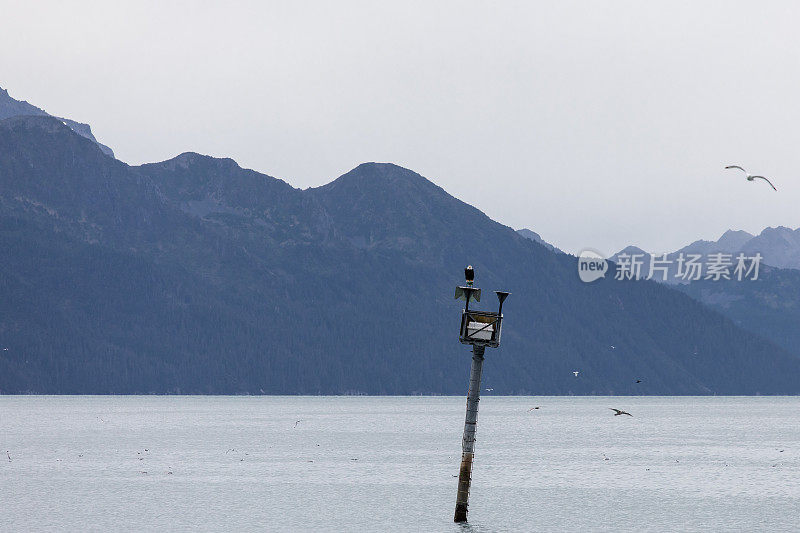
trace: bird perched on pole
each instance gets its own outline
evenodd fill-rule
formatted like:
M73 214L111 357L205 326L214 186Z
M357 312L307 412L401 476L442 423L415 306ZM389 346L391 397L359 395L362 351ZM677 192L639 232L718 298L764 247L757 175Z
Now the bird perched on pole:
M748 173L745 169L740 166L736 165L730 165L725 167L725 169L736 169L740 170L745 173L747 181L753 181L756 179L762 179L768 183L776 192L777 190L775 187L770 181L770 180L763 176L757 175L752 175Z
M474 281L474 270L472 266L468 265L465 269L465 278L468 286L472 286Z

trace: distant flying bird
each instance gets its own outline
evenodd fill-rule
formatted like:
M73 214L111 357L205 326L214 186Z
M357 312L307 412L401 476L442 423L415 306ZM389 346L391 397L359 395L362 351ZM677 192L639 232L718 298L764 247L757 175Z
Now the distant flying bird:
M577 377L579 373L579 371L573 371L574 376Z
M745 169L740 166L736 165L730 165L725 167L725 169L736 169L740 170L745 173L747 181L753 181L756 179L762 179L768 183L776 192L777 190L775 187L770 181L770 180L763 176L757 175L752 175L748 173Z
M615 349L615 346L611 345L610 347L611 349Z
M297 420L294 425L293 427L296 428L297 426L301 421L302 420Z
M537 410L541 408L539 406L535 406L535 407L530 408L528 412L532 411L533 410Z
M614 417L615 416L623 415L634 416L629 413L618 409L612 408L608 408L611 410L615 411Z
M485 390L489 392L494 390L492 389L494 388L486 388Z
M637 378L636 383L640 383L643 381L638 379Z

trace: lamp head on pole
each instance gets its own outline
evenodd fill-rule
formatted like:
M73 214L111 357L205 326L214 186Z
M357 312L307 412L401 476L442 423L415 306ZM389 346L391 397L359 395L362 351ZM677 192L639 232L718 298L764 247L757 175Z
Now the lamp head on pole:
M502 316L502 307L505 300L511 293L510 292L500 291L493 291L495 292L497 296L499 301L499 305L498 314Z

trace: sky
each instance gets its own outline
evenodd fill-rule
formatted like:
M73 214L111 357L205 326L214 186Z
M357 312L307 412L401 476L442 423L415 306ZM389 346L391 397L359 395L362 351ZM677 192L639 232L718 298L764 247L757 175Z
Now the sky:
M800 2L607 1L307 2L81 2L0 0L0 88L49 112L91 124L96 137L129 164L162 161L188 150L236 160L241 166L278 177L299 188L321 186L365 161L391 162L412 169L506 226L534 229L548 241L573 254L586 247L610 254L632 244L653 252L671 251L697 239L716 239L729 227L757 233L767 226L799 227L800 109ZM771 178L779 192L722 167L736 163Z

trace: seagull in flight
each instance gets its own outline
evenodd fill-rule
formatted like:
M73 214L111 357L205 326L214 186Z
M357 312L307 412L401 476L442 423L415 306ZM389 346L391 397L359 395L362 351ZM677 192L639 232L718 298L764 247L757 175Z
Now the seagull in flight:
M533 410L537 410L541 408L538 406L536 406L531 408L527 411L529 412Z
M489 392L493 391L493 388L487 388L485 389L488 393Z
M579 373L579 371L573 371L574 376L577 377Z
M293 427L296 428L297 426L302 420L297 420L294 425Z
M745 173L747 181L753 181L758 178L758 179L762 179L766 181L776 192L777 190L775 187L770 181L770 180L763 176L757 175L752 175L748 173L745 169L740 166L736 165L729 165L724 168L727 169L736 169L740 170Z
M612 408L608 408L611 410L615 411L614 417L615 416L623 415L634 416L629 413L618 409Z

